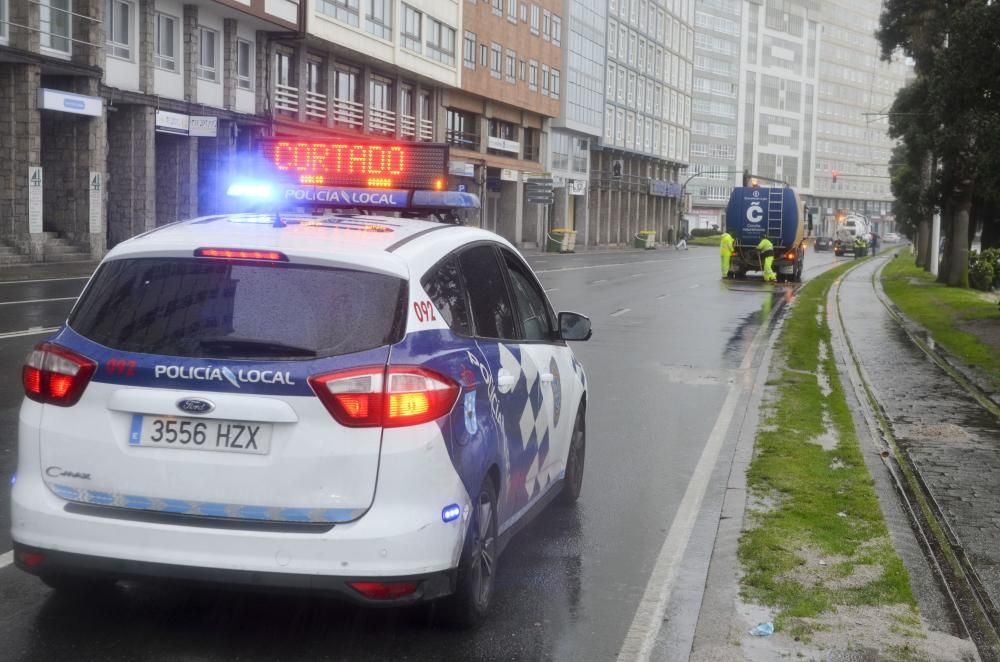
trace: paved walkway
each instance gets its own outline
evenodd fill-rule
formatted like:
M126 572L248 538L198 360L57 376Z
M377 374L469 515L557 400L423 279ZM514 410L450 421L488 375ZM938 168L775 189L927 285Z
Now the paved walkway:
M913 343L878 298L872 276L887 258L880 258L851 271L840 289L840 307L846 330L863 369L864 376L889 421L900 448L909 456L954 535L958 538L986 591L995 605L1000 605L1000 474L1000 421L970 395Z

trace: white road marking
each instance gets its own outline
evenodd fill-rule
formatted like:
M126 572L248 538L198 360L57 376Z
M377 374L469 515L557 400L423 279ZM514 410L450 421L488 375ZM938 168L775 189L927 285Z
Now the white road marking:
M633 278L637 278L642 276L644 274L632 274L631 277Z
M4 339L48 333L56 331L61 327L33 327L25 330L2 333L0 333L0 340Z
M590 284L595 284L608 282L607 279L601 279L599 280L591 281Z
M0 569L12 564L14 559L12 550L0 555Z
M610 314L611 317L615 317L623 315L629 312L630 312L630 308L624 308L616 311Z
M656 297L658 300L661 299L662 299L668 296L668 294L662 294Z
M80 277L69 277L53 278L41 279L19 280L0 281L0 285L14 285L28 283L48 282L59 281L82 280L90 279L90 276L82 276Z
M657 259L607 264L570 267L542 270L535 270L535 274L574 271L580 270L599 269L642 264L659 263L670 263L678 261L705 260L707 256L700 257L673 258L661 259Z
M10 305L25 304L36 303L51 302L72 300L76 300L78 297L75 296L71 297L54 298L44 299L25 300L5 302L0 302L0 306L5 305Z
M690 286L690 289L694 289L695 288L700 287L700 284L697 283Z
M767 332L768 326L765 322L761 327L747 351L740 365L742 378L734 382L722 406L721 410L687 486L685 493L664 541L630 627L617 657L617 662L648 662L657 637L663 624L664 616L683 556L686 549L716 463L738 403L746 389L750 387L752 358Z
M550 289L545 289L544 292L547 293L551 292L558 291L559 288L548 288Z

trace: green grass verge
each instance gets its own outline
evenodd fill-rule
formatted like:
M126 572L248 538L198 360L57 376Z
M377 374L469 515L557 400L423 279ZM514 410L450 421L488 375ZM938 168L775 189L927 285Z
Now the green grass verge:
M689 245L710 246L719 247L722 234L704 237L693 237L687 241Z
M995 388L1000 389L1000 346L987 344L976 335L961 328L963 323L981 320L993 320L1000 326L1000 312L995 297L973 289L951 288L936 282L934 276L916 266L912 256L904 252L883 269L881 278L885 292L903 313L930 331L936 341L966 364L975 366L991 377Z
M817 616L839 605L905 605L916 611L907 571L891 544L871 478L862 456L851 415L830 348L831 331L826 322L826 300L830 286L853 262L838 267L806 284L799 292L778 339L768 381L773 387L755 443L755 454L748 471L748 485L752 496L770 505L764 509L748 509L748 528L740 540L739 555L744 568L743 597L776 609L775 627L806 638L814 626L800 619ZM837 445L828 451L813 440L833 433ZM867 581L845 581L861 566L868 566Z

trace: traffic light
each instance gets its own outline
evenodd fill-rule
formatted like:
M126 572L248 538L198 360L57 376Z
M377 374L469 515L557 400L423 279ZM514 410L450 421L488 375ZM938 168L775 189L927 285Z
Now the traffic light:
M837 183L837 180L839 173L837 170L833 170L832 173L832 183L835 184Z

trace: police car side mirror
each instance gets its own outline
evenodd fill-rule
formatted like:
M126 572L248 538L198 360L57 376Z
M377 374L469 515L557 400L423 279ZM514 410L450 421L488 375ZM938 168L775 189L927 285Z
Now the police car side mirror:
M590 339L592 335L591 320L587 317L578 313L568 312L560 312L558 316L561 339L568 341L585 341Z

